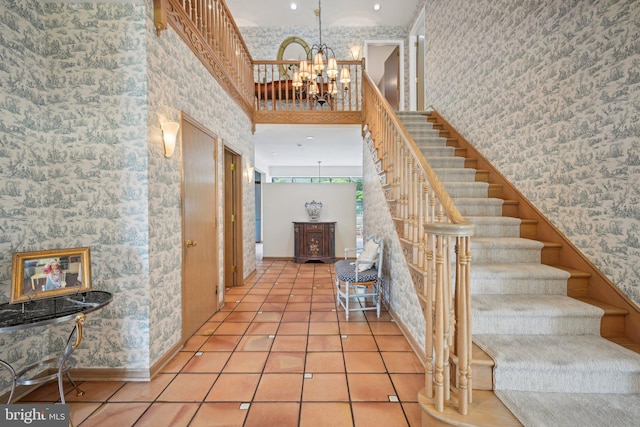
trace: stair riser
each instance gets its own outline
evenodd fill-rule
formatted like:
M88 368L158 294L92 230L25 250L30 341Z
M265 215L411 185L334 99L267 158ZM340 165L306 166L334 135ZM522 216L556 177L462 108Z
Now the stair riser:
M454 152L454 147L428 147L426 148L420 148L420 150L424 155L428 161L430 157L443 157L452 156Z
M484 198L488 197L488 190L487 186L482 183L477 183L473 182L462 185L458 185L455 183L444 183L445 188L452 198Z
M538 371L533 366L525 370L520 369L516 372L512 372L500 370L494 372L497 389L507 390L499 386L511 378L518 383L520 387L511 389L516 390L539 392L574 393L617 393L621 394L640 393L640 373L601 372L594 369L572 370L570 365L562 365L554 373L543 370Z
M504 225L496 224L498 225L482 224L475 224L474 237L520 237L520 225Z
M472 316L473 332L479 334L506 334L529 335L591 335L598 334L600 327L600 317L594 318L590 316L559 316L549 317L532 315L531 317L521 316L511 317L503 315L493 315L489 313L484 313L480 314L472 311Z
M510 263L540 263L541 257L540 250L530 249L511 249L513 248L498 249L494 248L483 250L474 246L472 240L472 245L473 263L477 264Z
M464 168L464 159L453 157L431 157L428 161L429 165L433 168Z
M475 171L471 169L435 169L436 174L441 182L475 182Z
M471 289L472 295L489 294L516 295L520 294L533 295L566 295L566 280L525 279L518 279L472 278L472 282Z

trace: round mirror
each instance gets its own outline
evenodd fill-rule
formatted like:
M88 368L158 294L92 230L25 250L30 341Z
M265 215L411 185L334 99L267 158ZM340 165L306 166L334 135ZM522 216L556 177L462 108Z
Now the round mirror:
M299 61L305 59L311 59L311 50L308 44L302 39L298 37L289 37L280 44L277 56L277 60L281 61L284 60L292 60ZM290 78L289 73L289 68L284 64L280 64L280 75L286 79Z

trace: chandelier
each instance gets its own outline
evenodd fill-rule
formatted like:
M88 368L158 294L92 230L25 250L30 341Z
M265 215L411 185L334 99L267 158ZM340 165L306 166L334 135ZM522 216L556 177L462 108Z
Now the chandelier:
M318 17L319 27L319 43L312 46L310 52L311 59L301 60L298 69L294 71L292 79L292 85L297 93L301 95L306 92L308 98L311 103L322 107L326 104L333 108L334 103L338 98L339 91L338 80L342 86L342 90L345 94L348 90L348 85L351 80L349 66L343 66L339 71L334 50L322 42L321 5L321 0L318 0L318 8L315 12Z

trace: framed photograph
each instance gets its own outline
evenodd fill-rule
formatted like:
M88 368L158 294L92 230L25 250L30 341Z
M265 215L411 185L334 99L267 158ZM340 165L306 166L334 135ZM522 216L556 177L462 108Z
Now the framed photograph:
M47 250L43 251L14 253L12 265L12 291L10 304L19 303L33 300L50 298L62 295L76 293L91 290L91 273L90 250L88 246L79 248Z

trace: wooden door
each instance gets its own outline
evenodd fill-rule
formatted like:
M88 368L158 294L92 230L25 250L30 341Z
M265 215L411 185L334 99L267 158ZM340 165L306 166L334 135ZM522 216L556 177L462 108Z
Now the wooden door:
M384 91L384 95L392 108L397 111L399 108L399 86L400 70L399 51L399 47L396 47L385 61L384 64L384 74L383 79Z
M182 336L185 341L206 322L218 309L218 246L217 211L216 138L212 133L184 114L182 120L183 182L183 245Z
M224 236L224 243L225 287L238 286L242 285L243 254L242 233L242 170L242 157L231 150L225 147L224 154L224 205L225 209Z

